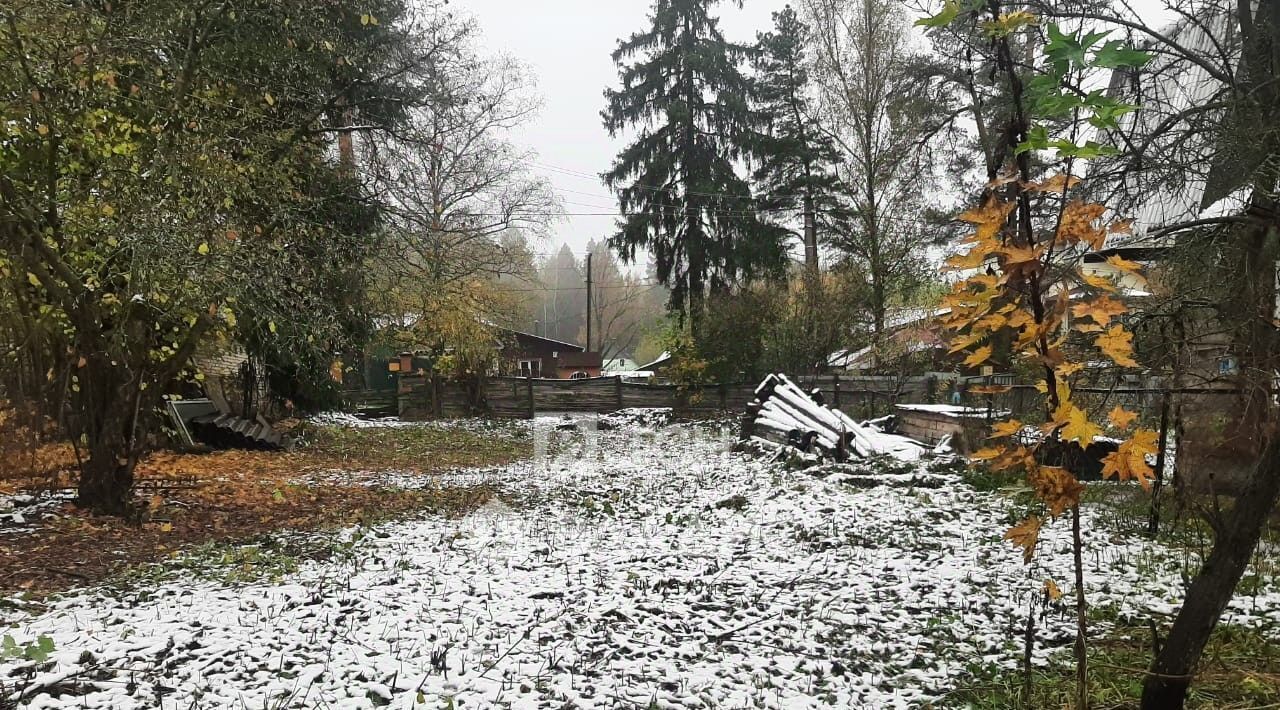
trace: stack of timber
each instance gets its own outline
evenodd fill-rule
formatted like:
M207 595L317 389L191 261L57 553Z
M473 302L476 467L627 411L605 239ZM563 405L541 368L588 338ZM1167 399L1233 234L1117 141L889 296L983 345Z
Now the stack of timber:
M827 407L820 392L807 393L785 376L775 374L766 378L755 390L756 398L748 405L741 436L743 441L768 450L788 449L820 461L842 462L854 459L887 456L904 461L915 461L930 453L944 453L948 449L945 441L932 449L914 439L887 433L872 422L856 422L839 410Z

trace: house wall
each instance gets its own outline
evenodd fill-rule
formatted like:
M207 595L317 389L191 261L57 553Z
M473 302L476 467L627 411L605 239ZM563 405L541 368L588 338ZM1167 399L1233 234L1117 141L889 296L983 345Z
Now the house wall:
M1250 406L1247 395L1230 392L1221 394L1180 394L1176 401L1177 437L1176 472L1178 485L1196 492L1232 493L1241 489L1261 454L1262 444L1260 416L1264 407ZM1187 369L1179 383L1180 387L1203 390L1210 389L1231 390L1242 389L1238 373L1220 371L1220 364L1231 355L1229 338L1224 334L1213 333L1211 321L1197 322L1199 332L1189 339L1190 344L1183 349Z

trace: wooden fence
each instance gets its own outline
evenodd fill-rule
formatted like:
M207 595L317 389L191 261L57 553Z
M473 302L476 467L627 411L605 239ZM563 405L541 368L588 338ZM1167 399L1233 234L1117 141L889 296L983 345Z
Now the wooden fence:
M480 416L511 419L531 418L541 413L608 413L631 408L671 408L682 418L700 418L743 412L754 397L755 383L713 384L683 388L675 385L629 383L618 377L566 380L501 377L466 383L422 376L405 376L400 379L397 408L401 417L410 420ZM804 389L821 391L824 401L841 409L852 417L866 419L891 414L895 403L933 401L928 378L857 377L821 376L794 378Z

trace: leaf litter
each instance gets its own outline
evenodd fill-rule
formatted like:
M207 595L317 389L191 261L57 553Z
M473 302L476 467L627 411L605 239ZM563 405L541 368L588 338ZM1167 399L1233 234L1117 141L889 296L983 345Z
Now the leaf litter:
M26 703L42 708L335 707L644 707L945 707L947 694L978 668L1017 666L1028 601L1071 570L1069 537L1063 525L1046 524L1034 566L1001 537L1016 512L1007 497L972 489L946 470L898 472L895 485L867 486L864 475L838 471L821 478L733 454L727 431L681 424L660 430L624 426L602 434L598 446L566 446L559 457L464 474L499 491L467 518L430 517L347 531L348 554L309 563L279 582L232 585L187 580L124 592L86 591L10 620L17 638L51 637L57 650L32 673ZM1099 537L1086 543L1086 583L1093 606L1114 609L1117 617L1163 613L1182 596L1181 556L1153 541ZM1069 594L1050 605L1037 624L1036 664L1068 651L1073 625ZM1280 592L1270 589L1233 603L1223 622L1256 626L1279 639ZM907 477L950 478L949 485L914 486ZM22 672L21 663L2 662L0 677Z

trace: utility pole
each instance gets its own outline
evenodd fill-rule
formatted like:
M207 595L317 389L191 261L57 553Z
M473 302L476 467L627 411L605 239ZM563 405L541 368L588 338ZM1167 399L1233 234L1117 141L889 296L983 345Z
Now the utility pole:
M586 351L591 353L592 329L592 254L588 253L586 257Z

